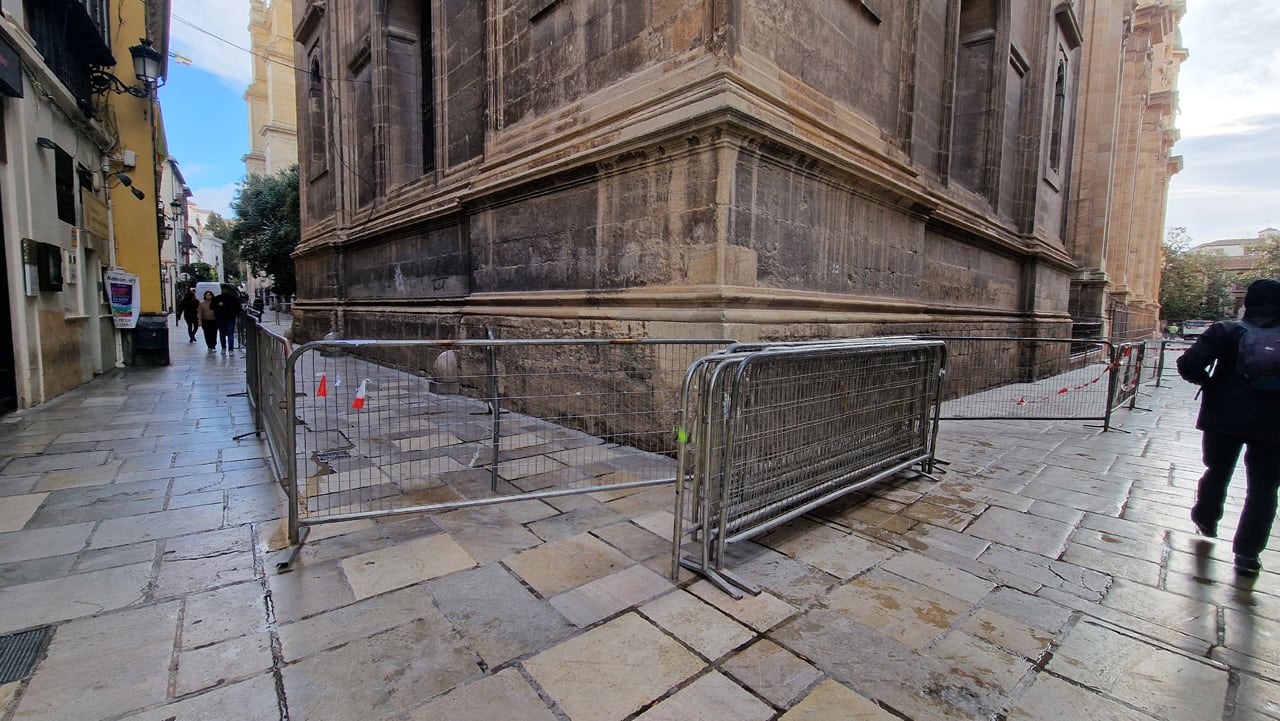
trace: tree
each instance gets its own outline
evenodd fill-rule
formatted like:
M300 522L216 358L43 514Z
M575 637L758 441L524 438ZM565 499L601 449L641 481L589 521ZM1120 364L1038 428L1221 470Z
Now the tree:
M218 278L216 270L212 265L202 262L197 262L181 266L180 271L188 275L192 284L199 281L216 281Z
M218 212L211 212L207 219L205 227L211 234L225 242L232 240L232 232L233 224L225 219Z
M241 261L233 243L233 234L234 222L226 220L218 212L210 212L204 228L218 239L224 240L222 277L229 282L233 282L241 276Z
M1170 229L1165 241L1160 292L1160 301L1163 317L1172 320L1203 319L1216 320L1227 315L1231 306L1231 281L1220 256L1195 252L1190 248L1191 240L1184 227Z
M1280 233L1266 233L1256 247L1257 253L1261 256L1260 261L1254 272L1256 276L1248 280L1255 280L1259 278L1280 278Z
M273 292L283 295L292 295L296 288L292 254L300 238L299 179L297 164L271 176L251 175L242 180L231 205L238 218L230 232L231 240L228 245L242 261L247 262L254 273L264 272L273 278Z

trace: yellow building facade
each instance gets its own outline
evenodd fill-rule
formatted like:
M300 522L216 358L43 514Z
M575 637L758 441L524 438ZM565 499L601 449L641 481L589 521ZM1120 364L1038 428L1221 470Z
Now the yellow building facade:
M120 269L137 275L139 279L141 314L159 315L165 311L162 292L159 212L158 181L164 143L159 101L154 87L142 98L129 93L108 92L101 95L102 114L117 129L118 143L108 159L107 177L110 193L116 266ZM126 87L141 87L127 48L138 44L143 38L150 39L161 60L161 79L167 65L169 14L169 3L144 0L122 0L115 6L119 13L118 22L111 26L111 42L118 61L110 71ZM129 177L128 186L120 175Z

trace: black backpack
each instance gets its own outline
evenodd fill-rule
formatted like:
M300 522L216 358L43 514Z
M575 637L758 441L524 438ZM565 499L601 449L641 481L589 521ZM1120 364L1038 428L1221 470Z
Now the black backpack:
M1238 325L1244 329L1237 346L1236 373L1246 380L1251 389L1262 392L1280 392L1280 327L1264 328L1239 320Z

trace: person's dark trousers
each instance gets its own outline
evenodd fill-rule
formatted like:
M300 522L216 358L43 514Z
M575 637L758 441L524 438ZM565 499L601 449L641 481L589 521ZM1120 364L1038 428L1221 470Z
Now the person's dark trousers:
M235 328L236 322L234 318L223 320L218 320L218 332L222 349L229 352L234 350L235 344Z
M213 351L217 346L218 327L210 322L206 322L201 327L203 331L206 344L209 350Z
M1233 544L1233 552L1240 556L1257 557L1266 546L1277 509L1277 492L1280 487L1280 445L1258 441L1249 441L1235 436L1205 431L1202 440L1203 462L1207 469L1199 482L1196 504L1192 512L1195 519L1215 525L1221 519L1229 482L1242 449L1245 449L1245 461L1247 484L1246 498Z
M193 343L196 339L196 335L197 329L199 325L197 320L187 320L189 340Z

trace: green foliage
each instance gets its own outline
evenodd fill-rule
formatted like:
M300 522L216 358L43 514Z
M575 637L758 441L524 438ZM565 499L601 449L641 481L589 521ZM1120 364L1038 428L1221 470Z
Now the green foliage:
M226 220L218 212L211 212L208 217L205 228L216 237L224 241L230 241L232 238L232 231L234 224Z
M1280 233L1267 233L1255 248L1261 257L1259 264L1255 269L1255 276L1247 280L1255 280L1259 278L1280 278Z
M1177 321L1192 319L1216 320L1225 317L1231 308L1231 276L1225 269L1222 256L1191 252L1190 247L1191 240L1184 227L1170 229L1165 241L1160 293L1161 314L1167 319Z
M189 278L189 283L194 286L194 283L201 281L216 281L218 278L216 269L210 264L201 262L196 262L188 265L184 265L180 268L181 272L188 274Z
M229 246L242 262L247 262L254 273L264 272L273 278L273 293L292 295L297 287L291 255L300 239L299 186L298 167L294 165L272 176L251 175L242 180L231 206L237 215L237 221L231 229Z

